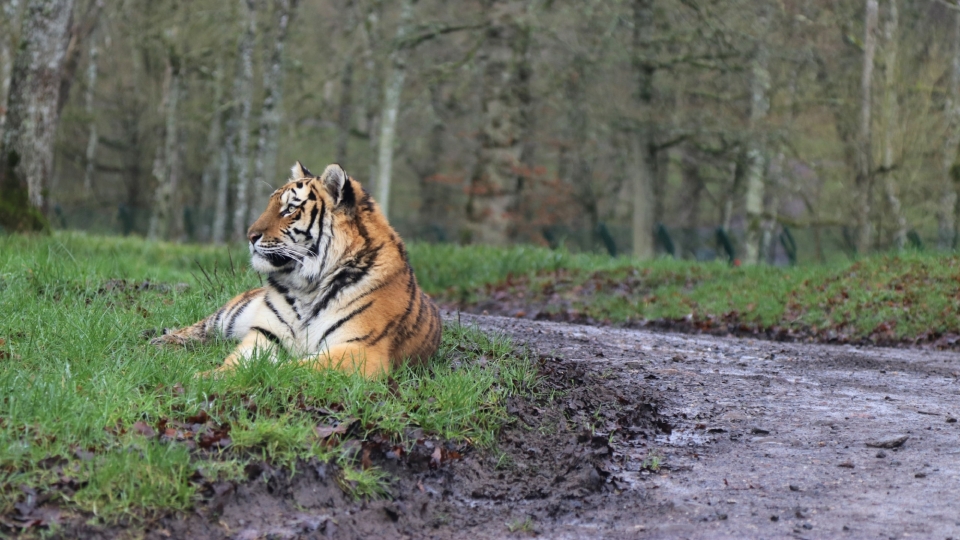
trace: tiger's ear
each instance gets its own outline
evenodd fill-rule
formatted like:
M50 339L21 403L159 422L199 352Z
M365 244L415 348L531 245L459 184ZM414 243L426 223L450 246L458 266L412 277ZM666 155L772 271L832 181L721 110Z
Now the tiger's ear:
M331 164L326 167L320 178L323 186L330 194L334 200L338 206L345 198L345 189L349 189L347 182L347 174L341 166L337 164Z
M315 177L315 175L305 167L304 167L300 161L297 161L291 170L292 176L293 181L303 180L303 179Z

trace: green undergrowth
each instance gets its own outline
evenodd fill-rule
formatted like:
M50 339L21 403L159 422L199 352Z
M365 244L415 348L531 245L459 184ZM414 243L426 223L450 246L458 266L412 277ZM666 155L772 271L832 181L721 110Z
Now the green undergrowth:
M529 315L532 309L549 318L618 324L652 320L693 330L739 329L746 333L785 335L817 340L850 342L867 341L890 344L933 342L952 347L960 336L960 257L954 254L911 252L878 255L841 263L790 267L752 266L733 267L721 262L698 263L664 258L643 262L585 254L576 255L537 248L486 248L416 245L410 255L427 290L442 301L466 309L476 308L507 315Z
M504 337L487 335L474 328L447 325L440 352L426 367L397 369L388 379L370 381L356 375L310 369L284 358L279 364L256 358L225 378L198 378L195 374L216 367L233 346L226 342L186 349L152 347L146 342L149 330L190 324L213 311L235 294L261 283L258 276L246 269L246 253L237 249L171 245L138 240L56 233L51 236L0 236L0 429L0 515L12 514L16 505L39 494L62 507L91 512L107 521L124 517L138 519L156 511L187 509L197 502L204 482L245 479L247 465L262 461L290 470L308 458L337 463L342 487L358 496L380 496L389 490L390 477L357 455L356 447L374 438L403 450L426 438L483 448L493 447L498 428L507 420L506 397L531 391L536 383L535 366Z

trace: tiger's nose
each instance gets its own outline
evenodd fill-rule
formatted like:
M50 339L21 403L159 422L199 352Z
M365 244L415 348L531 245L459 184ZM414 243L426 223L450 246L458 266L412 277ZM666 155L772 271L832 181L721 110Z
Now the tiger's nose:
M256 232L249 232L248 235L249 242L252 244L255 244L257 240L261 238L263 234Z

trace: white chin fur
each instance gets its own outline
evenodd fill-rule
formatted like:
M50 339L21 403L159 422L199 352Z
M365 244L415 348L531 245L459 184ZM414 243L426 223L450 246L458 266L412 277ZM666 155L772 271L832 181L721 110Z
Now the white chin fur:
M256 271L260 273L269 273L275 271L276 267L271 264L264 258L255 252L251 254L251 267Z

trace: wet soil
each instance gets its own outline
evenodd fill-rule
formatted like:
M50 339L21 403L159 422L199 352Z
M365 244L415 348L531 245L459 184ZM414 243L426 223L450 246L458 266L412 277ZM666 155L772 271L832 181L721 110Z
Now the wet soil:
M536 535L552 538L851 538L960 537L960 446L960 381L960 355L948 352L786 343L596 327L496 317L448 314L448 319L510 334L539 359L545 387L541 396L509 403L513 422L502 429L497 453L457 448L457 459L436 459L453 451L428 441L402 459L375 448L369 457L396 477L389 500L357 502L343 495L333 466L302 462L294 475L263 465L249 469L251 481L210 485L205 502L189 515L163 516L143 526L100 528L74 521L60 529L62 537L107 538L144 535L148 538L509 538Z

